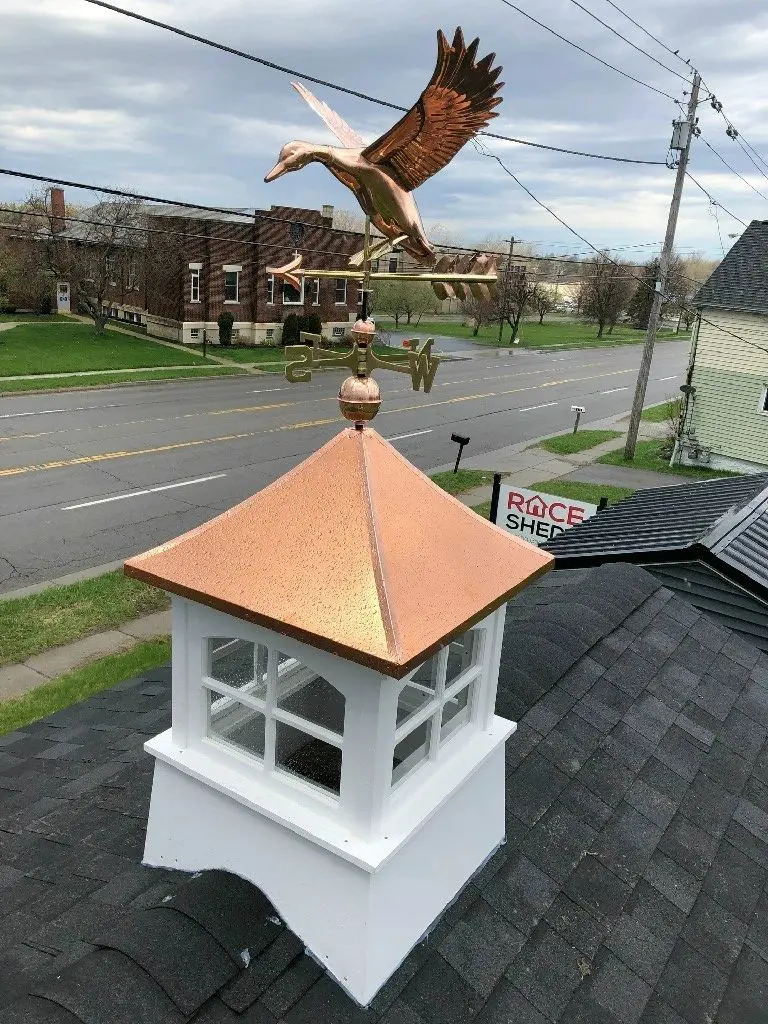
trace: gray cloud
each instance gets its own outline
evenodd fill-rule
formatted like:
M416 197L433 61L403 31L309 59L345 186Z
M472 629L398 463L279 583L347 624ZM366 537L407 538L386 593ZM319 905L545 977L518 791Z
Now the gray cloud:
M127 187L177 199L238 206L279 204L352 207L352 196L317 165L268 186L261 181L282 143L295 136L325 142L326 130L290 87L289 77L92 7L81 0L40 0L32 14L28 0L4 0L0 60L0 164L66 178ZM562 44L496 0L479 0L469 7L454 0L394 0L365 6L348 0L296 0L282 6L257 0L231 0L225 8L200 0L136 0L139 11L276 61L409 106L429 78L435 55L434 29L460 23L504 64L505 100L493 130L553 145L663 161L677 107L668 100L629 82ZM487 141L524 183L588 238L603 246L655 241L663 235L673 175L663 167L624 166ZM689 53L752 144L768 153L768 104L764 55L768 38L768 14L760 0L677 0L648 0L642 6L623 0L626 9L687 57ZM423 217L469 239L511 233L576 250L584 247L538 207L491 161L467 147L453 164L418 190ZM529 12L630 73L682 99L683 82L629 48L565 0L515 0ZM692 169L702 184L743 220L768 216L766 204L697 142ZM716 254L720 242L707 198L689 186L680 223L679 245ZM397 114L314 85L313 89L366 137L385 131ZM705 104L700 113L705 136L766 196L768 184L724 132L724 122ZM586 0L591 9L672 67L684 69L601 0ZM22 198L27 187L16 179L0 178L0 201ZM740 227L720 210L723 236Z

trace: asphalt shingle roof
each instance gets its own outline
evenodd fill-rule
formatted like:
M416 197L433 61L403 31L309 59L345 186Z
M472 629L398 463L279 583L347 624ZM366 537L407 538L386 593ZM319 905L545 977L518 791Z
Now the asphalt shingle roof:
M768 221L752 221L694 298L694 304L699 308L714 307L768 315Z
M360 1024L465 1024L765 1024L768 991L768 657L709 621L637 566L615 564L551 574L509 604L497 711L520 721L506 751L507 841L363 1011L314 962L258 889L225 872L209 871L191 877L140 865L152 771L143 741L170 723L170 670L165 667L0 739L0 1023L5 1024L235 1024Z
M768 474L737 476L687 484L640 490L550 541L545 546L563 567L594 565L608 557L621 559L671 555L681 557L691 555L699 544L722 555L730 547L736 559L744 532L759 533L760 527L755 524L757 506L768 505ZM756 553L764 582L768 587L768 555L759 549Z

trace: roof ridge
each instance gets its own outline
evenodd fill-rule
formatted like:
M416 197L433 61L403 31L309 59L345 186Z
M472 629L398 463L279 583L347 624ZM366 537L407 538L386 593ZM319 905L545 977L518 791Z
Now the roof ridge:
M385 449L389 448L397 454L395 449L371 427L360 431L354 431L358 440L358 456L365 495L366 522L373 556L372 563L382 621L388 646L393 657L398 660L402 658L403 643L392 609L388 593L386 561L380 541L375 516L369 472L371 468L367 450L367 438L372 442L379 441Z

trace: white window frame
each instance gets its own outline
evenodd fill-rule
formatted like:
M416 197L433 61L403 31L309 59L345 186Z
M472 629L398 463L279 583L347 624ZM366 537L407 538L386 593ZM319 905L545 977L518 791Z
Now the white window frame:
M255 656L260 646L267 652L266 678L263 697L253 695L260 683L254 665L254 679L240 688L212 678L211 669L214 657L211 647L212 636L204 638L202 690L205 708L203 718L204 742L224 751L251 766L259 766L265 773L299 788L335 808L340 805L340 795L285 767L276 762L276 735L278 722L344 751L344 726L341 734L278 706L278 701L291 693L291 688L279 693L280 679L299 669L293 689L299 689L307 675L314 677L319 674L312 668L291 657L279 665L277 648L260 642L233 638L228 646L238 643L253 644ZM218 703L226 701L262 715L265 721L265 737L263 757L211 731L211 712ZM344 699L346 708L346 695L328 678L327 681ZM212 703L210 694L218 696L219 700Z
M283 305L290 306L304 306L305 290L305 280L302 276L300 280L299 298L295 300L290 300L286 299L286 286L290 287L287 282L284 282L281 291L281 300Z
M407 676L401 686L397 697L408 686L430 693L430 699L420 708L409 716L395 729L393 752L401 742L427 722L428 726L425 752L423 744L409 755L398 767L399 777L395 778L393 769L391 791L394 795L426 764L433 763L440 758L448 743L467 726L478 721L483 703L481 692L485 673L486 647L489 641L487 627L475 626L464 635L474 632L475 636L471 662L456 678L446 685L446 680L450 643L434 655L435 661L436 683L434 691L411 681L421 666ZM442 719L445 707L463 691L469 688L466 714L460 713L443 736Z
M337 278L335 281L335 305L340 306L347 306L347 297L348 291L346 278ZM337 298L340 288L343 284L343 291L344 297L342 301Z
M316 278L311 280L312 292L312 300L311 304L314 306L320 306L320 279Z
M189 263L189 302L200 302L200 272L203 268L203 263Z
M268 275L267 280L267 305L274 305L275 281L274 275Z
M762 389L761 396L758 406L758 413L764 416L768 416L768 408L765 407L768 405L768 384L764 384Z
M224 281L224 293L226 296L226 275L232 273L236 274L235 283L235 299L230 299L224 298L224 304L238 304L240 301L239 288L240 290L240 275L242 271L242 265L223 265Z

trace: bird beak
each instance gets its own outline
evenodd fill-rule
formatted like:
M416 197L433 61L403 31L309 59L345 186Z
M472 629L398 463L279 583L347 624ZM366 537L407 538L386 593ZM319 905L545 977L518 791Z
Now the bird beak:
M288 167L280 160L271 171L265 176L264 181L268 183L276 179L288 171Z

